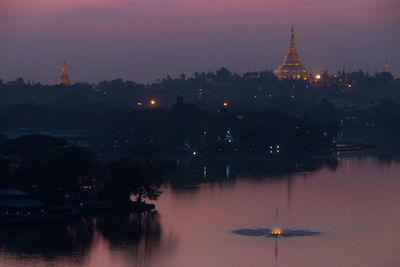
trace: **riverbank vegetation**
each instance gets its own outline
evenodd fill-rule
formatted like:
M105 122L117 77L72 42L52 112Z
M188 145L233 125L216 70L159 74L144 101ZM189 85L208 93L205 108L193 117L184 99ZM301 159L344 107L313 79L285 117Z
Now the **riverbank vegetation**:
M105 164L100 163L95 153L90 148L67 146L64 140L46 136L39 135L35 136L27 136L7 141L0 146L0 188L15 188L29 193L32 198L56 205L77 205L83 203L96 206L106 207L110 205L117 206L129 206L131 196L135 197L137 207L144 204L145 200L157 200L161 193L160 188L162 181L162 171L149 161L142 159L125 159Z

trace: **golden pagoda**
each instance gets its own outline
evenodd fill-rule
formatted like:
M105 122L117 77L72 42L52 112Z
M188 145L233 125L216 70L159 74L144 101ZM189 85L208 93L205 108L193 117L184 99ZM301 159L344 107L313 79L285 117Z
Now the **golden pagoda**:
M302 64L296 50L295 40L294 33L294 27L292 26L291 30L291 34L289 48L287 54L284 58L283 62L273 73L280 79L305 79L303 80L310 79L311 75Z
M386 73L389 72L389 68L388 61L386 58L385 63L385 71Z
M62 71L58 79L57 83L58 85L63 84L61 85L69 86L70 84L70 79L66 71L66 65L65 61L63 62Z

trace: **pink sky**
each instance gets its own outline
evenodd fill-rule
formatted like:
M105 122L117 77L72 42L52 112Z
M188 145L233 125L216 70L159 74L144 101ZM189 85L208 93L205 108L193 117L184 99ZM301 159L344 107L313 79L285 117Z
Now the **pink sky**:
M176 76L183 72L190 75L196 71L206 71L224 66L238 73L249 71L274 68L279 65L287 49L290 25L295 24L297 47L303 62L311 71L318 72L327 69L332 72L343 68L356 71L361 68L367 71L382 70L385 58L389 59L391 70L397 77L400 73L400 54L398 48L400 44L400 1L396 0L206 0L199 1L189 0L57 0L3 0L0 4L0 79L11 80L19 76L47 83L54 83L59 73L62 60L66 59L72 81L97 81L119 77L140 82L154 81L167 75Z

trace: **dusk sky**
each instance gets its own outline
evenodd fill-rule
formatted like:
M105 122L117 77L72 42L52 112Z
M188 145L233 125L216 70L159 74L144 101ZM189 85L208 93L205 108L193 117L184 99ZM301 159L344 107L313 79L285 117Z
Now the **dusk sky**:
M56 83L63 59L67 60L67 70L73 82L95 82L117 78L142 82L152 82L169 74L174 78L183 72L191 76L195 71L206 72L224 66L237 73L276 68L281 62L288 48L291 23L295 26L297 49L304 65L316 74L326 69L334 73L344 67L348 71L364 70L373 73L375 69L383 71L386 57L389 61L389 68L396 77L400 76L400 0L394 0L196 0L9 0L0 0L0 79L7 81L21 76L26 79L52 84Z

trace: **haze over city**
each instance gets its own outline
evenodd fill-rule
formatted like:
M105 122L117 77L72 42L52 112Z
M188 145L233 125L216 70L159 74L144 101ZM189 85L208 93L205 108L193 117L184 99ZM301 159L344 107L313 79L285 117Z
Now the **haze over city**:
M153 82L168 75L178 77L182 72L191 75L195 72L214 70L224 66L235 72L241 73L249 71L270 70L279 66L287 50L291 24L295 26L297 49L305 66L316 74L326 69L333 73L343 69L354 71L362 70L372 73L376 70L383 71L385 59L388 59L391 72L397 77L400 73L400 36L397 31L400 21L400 2L395 0L328 0L324 1L308 0L301 1L289 0L277 1L265 0L233 1L221 0L215 1L173 0L139 1L121 0L117 1L95 0L85 1L17 0L3 0L0 5L0 77L6 81L13 80L21 76L28 80L51 84L56 84L62 62L65 58L72 82L96 82L120 77L138 82Z

